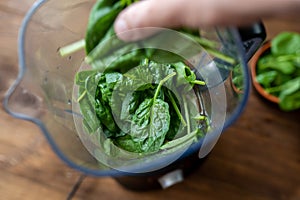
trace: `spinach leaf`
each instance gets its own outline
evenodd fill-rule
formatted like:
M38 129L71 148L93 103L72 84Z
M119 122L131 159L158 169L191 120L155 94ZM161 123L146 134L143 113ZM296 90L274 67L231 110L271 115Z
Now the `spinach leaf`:
M111 8L112 5L118 1L119 0L97 0L95 4L93 6L90 12L90 14L88 22L88 28L93 24L99 19L99 15L101 16L105 15L106 12L101 11L102 9Z
M295 92L290 94L280 94L279 96L280 100L279 105L282 110L289 111L295 110L300 108L300 90L299 90Z
M113 142L116 146L129 152L140 153L144 152L143 151L142 147L140 146L143 145L139 142L135 142L130 135L124 135L126 136L119 137L114 140L113 141Z
M131 126L131 131L130 135L134 142L142 143L142 148L143 152L151 152L159 150L160 146L162 145L164 141L170 125L170 121L169 106L166 102L158 98L159 94L164 83L168 81L173 76L177 74L175 73L170 74L160 81L157 87L153 98L149 99L149 98L145 99L140 105L133 116Z
M292 32L283 32L279 34L271 41L271 48L272 54L277 56L282 55L300 54L300 34Z
M272 83L270 87L272 87L282 85L295 77L294 75L288 75L278 72L276 77L274 81Z
M189 132L183 136L166 142L160 148L161 150L173 148L182 148L182 146L184 146L191 145L193 141L197 141L198 138L204 136L210 127L210 123L208 117L203 115L199 115L194 117L195 120L199 122L196 123L198 124L192 132Z
M91 58L92 60L91 61L87 60L91 65L92 67L93 68L103 72L116 72L125 73L129 70L139 65L141 61L144 57L141 51L139 50L135 50L131 51L132 48L128 46L125 47L117 50L113 52L107 56L102 59L100 58Z
M143 102L142 102L132 119L131 133L130 134L134 142L138 142L143 144L142 148L143 152L150 152L157 151L163 143L166 135L169 129L170 122L169 107L167 103L160 99L153 101L153 99L147 99Z
M123 101L122 102L122 109L120 113L120 119L122 120L126 120L130 121L131 119L131 117L130 117L135 111L138 107L141 102L140 103L141 98L140 97L141 93L140 95L137 91L132 93L127 93Z
M116 89L124 93L128 93L136 91L141 91L154 87L151 85L155 83L154 79L154 75L156 74L153 74L148 66L140 65L141 66L134 67L134 69L127 72L128 73L123 74L123 79L121 83L116 86Z
M184 118L181 113L180 109L180 105L178 100L173 92L166 88L163 88L165 92L166 97L165 101L170 105L172 105L173 106L169 106L170 120L172 125L170 126L168 131L166 135L166 140L172 140L177 134L181 134L181 132L186 125L185 119Z
M281 92L284 94L282 95L287 95L292 93L298 90L300 90L300 77L299 77L292 79L281 85L269 88L266 88L266 91L270 93L277 92Z
M296 78L291 80L287 82L283 85L282 86L282 90L281 95L289 95L295 92L300 91L300 77L298 77Z
M271 50L267 52L258 60L257 69L257 75L256 79L265 89L265 91L275 96L279 97L279 107L283 110L287 111L299 108L298 103L298 93L300 90L300 71L299 67L300 47L300 34L291 32L283 32L274 37L271 41Z
M189 133L184 136L170 141L161 146L160 149L164 150L165 149L176 148L174 147L179 148L180 148L184 145L190 145L197 137L197 129L196 131Z
M101 73L97 74L99 73L94 73L94 74L87 77L85 83L85 87L86 95L91 103L94 104L95 102L95 96L97 93L97 83L101 77L102 75Z
M80 110L83 116L83 123L85 130L89 133L95 132L101 125L97 117L95 109L95 94L96 86L96 80L99 76L99 74L95 71L89 70L91 71L82 71L77 73L75 79L75 83L79 86L78 91L78 99Z
M100 1L94 6L90 15L89 21L85 38L85 44L86 52L87 54L91 52L97 45L105 35L111 26L117 16L123 8L120 2L116 1L107 0L104 0Z
M158 49L152 49L148 48L146 51L146 54L148 58L158 63L166 64L167 63L173 63L181 61L182 61L185 59L180 56L172 52L164 50Z
M88 133L92 133L96 131L101 125L96 115L94 107L94 104L91 104L88 97L86 95L80 100L79 104L81 113L83 116L83 124L85 129ZM85 88L81 87L79 87L79 93L80 95L84 93L86 91Z
M131 134L131 136L135 142L143 142L149 137L148 134L150 134L149 130L151 118L150 118L152 113L151 112L152 107L153 103L153 99L145 99L139 106L134 115L132 119L131 130L130 136Z
M260 74L256 76L256 81L262 85L266 88L271 87L272 82L275 80L278 74L278 72L276 71L266 71L268 72L260 73Z
M201 85L205 85L205 82L200 80L197 80L197 78L194 72L185 64L181 62L178 63L171 64L176 70L178 72L176 85L177 85L178 88L180 86L184 88L183 91L187 92L191 90L195 84Z
M113 73L103 73L103 74L96 85L97 85L97 92L96 96L99 100L101 97L101 100L107 103L111 106L112 94L113 91L115 86L120 79L121 81L122 75L122 74L115 72L111 72Z
M93 97L95 100L95 109L97 116L101 122L111 133L116 134L120 131L114 120L113 115L111 111L111 102L112 94L115 84L121 79L122 75L118 73L103 73L99 79L98 84L95 84L96 86L97 87ZM110 135L107 137L116 136L114 135ZM90 89L93 87L91 86L88 88Z
M75 78L75 84L79 86L85 87L85 83L87 78L90 76L92 76L96 74L97 72L94 70L84 70L86 71L81 71L76 73Z
M284 74L292 74L295 70L296 69L294 64L290 61L279 61L277 57L271 54L268 55L263 57L258 61L258 73L261 73L262 71L271 70L276 70Z
M152 80L154 84L159 84L164 78L170 74L174 73L175 71L172 67L171 69L171 65L167 64L155 63L157 62L149 61L147 58L148 62L146 60L146 65L143 66L149 68L149 70L153 78L153 80ZM171 78L170 80L164 83L165 86L170 88L172 85L173 83Z
M99 41L92 51L87 55L85 59L87 63L93 63L94 60L98 59L102 59L104 58L115 51L116 51L125 46L126 43L117 38L117 37L114 30L114 26L112 25L107 32L101 41Z
M120 131L118 127L115 123L112 115L110 111L110 108L98 99L96 99L95 102L95 111L98 118L103 126L105 126L109 131L110 132L105 132L103 133L108 133L110 134L105 136L110 137L115 136L116 135L114 134Z

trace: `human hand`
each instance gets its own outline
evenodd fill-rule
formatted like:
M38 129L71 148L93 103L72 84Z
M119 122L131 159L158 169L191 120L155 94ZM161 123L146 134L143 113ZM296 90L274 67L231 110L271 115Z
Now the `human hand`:
M120 39L127 41L138 40L153 34L152 32L147 32L139 28L150 27L164 27L168 28L185 27L197 28L219 26L235 26L246 25L257 21L262 17L271 16L275 14L287 12L291 10L297 11L300 7L299 0L250 0L246 2L238 0L144 0L133 4L122 11L116 20L115 27L115 31ZM127 34L119 34L132 29L137 29Z

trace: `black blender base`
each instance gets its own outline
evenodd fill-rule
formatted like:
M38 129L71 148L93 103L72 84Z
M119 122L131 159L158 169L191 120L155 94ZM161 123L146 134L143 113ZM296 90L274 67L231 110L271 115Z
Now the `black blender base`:
M183 179L184 179L191 174L205 161L207 157L200 159L199 160L198 153L197 151L196 153L177 161L166 167L162 169L155 171L147 173L138 174L134 174L127 176L114 177L115 180L121 185L125 188L130 190L139 191L155 190L162 189L167 188L161 184L159 180L163 177L173 172L177 173L178 172L182 172ZM168 187L169 187L177 183L176 180L175 182L170 184Z

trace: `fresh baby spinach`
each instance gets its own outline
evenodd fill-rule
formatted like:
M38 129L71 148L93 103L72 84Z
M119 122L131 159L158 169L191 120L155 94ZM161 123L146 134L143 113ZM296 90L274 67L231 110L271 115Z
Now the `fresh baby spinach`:
M96 3L91 11L88 23L87 30L85 38L85 44L86 54L90 53L99 42L107 33L115 19L120 12L123 8L121 2L112 0L101 0L96 2Z
M187 65L183 63L167 64L156 63L146 58L140 62L140 66L126 73L112 72L100 72L97 70L81 71L77 73L75 83L81 88L78 92L79 102L85 125L85 131L92 134L97 130L101 130L105 136L115 146L127 151L138 153L147 153L159 151L162 146L173 140L177 140L176 136L181 135L185 135L184 132L189 132L197 130L196 133L202 133L206 130L199 130L200 121L207 123L208 128L209 122L204 115L202 119L196 118L198 109L194 103L197 99L182 97L180 96L192 91L192 87L186 87L186 85L206 84L200 80L196 80L195 75L191 70L186 70L182 75L182 69L188 69ZM179 101L183 101L182 106Z
M265 91L278 97L279 97L279 105L281 109L285 111L289 111L294 110L300 108L299 98L300 88L300 34L295 32L282 32L275 37L271 40L271 44L270 51L266 53L258 60L257 67L257 75L256 79L265 89Z

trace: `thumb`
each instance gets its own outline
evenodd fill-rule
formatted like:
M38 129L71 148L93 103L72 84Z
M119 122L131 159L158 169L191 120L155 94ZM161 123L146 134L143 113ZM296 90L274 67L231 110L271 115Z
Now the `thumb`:
M155 0L143 0L145 1L140 1L133 4L122 11L117 18L115 22L114 27L116 33L119 38L126 41L133 41L141 39L146 37L152 35L155 31L147 29L141 29L147 27L164 27L168 28L175 27L180 25L180 18L178 14L178 6L171 6L172 4L174 5L174 0L165 0L161 1Z

